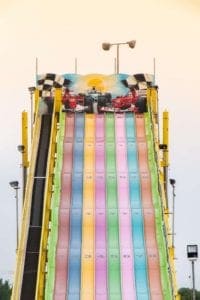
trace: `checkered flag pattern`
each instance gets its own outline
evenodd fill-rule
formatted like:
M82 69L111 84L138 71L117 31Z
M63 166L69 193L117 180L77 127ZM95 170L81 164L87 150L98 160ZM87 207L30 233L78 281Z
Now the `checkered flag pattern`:
M151 86L154 80L154 79L153 75L149 74L145 74L141 73L142 74L134 74L133 76L129 76L126 80L126 85L134 87L137 90L146 90L147 88L147 87Z
M59 75L51 73L46 73L48 74L39 75L37 81L39 92L40 97L44 98L46 97L50 97L54 88L59 88L66 87L70 84L70 80L69 79L65 79L62 75Z

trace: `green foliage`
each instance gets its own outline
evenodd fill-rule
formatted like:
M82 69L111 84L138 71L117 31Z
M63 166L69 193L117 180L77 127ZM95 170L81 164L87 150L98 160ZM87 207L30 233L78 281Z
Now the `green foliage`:
M0 300L10 300L11 296L11 287L8 281L6 280L4 283L2 279L0 279Z
M186 288L181 288L179 291L180 296L181 294L181 300L191 300L192 298L192 289ZM200 300L200 292L198 291L196 291L196 300Z

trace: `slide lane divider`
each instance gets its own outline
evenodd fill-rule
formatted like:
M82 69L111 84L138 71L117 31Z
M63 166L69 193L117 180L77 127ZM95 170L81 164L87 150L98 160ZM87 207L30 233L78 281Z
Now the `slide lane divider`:
M129 189L131 209L132 227L132 233L134 252L134 261L135 277L137 296L137 300L150 300L149 291L148 274L147 267L147 263L145 243L144 232L143 216L141 195L140 188L140 183L138 162L138 158L136 141L135 130L135 120L134 114L130 113L131 114L126 114L126 128L127 150L128 162L129 184Z
M95 300L108 300L107 293L107 253L106 248L107 246L106 241L107 237L106 228L106 200L105 177L105 144L104 137L105 133L104 128L104 115L100 114L96 116L96 128L95 151L95 222L96 220L95 227Z
M63 164L61 176L61 194L60 203L58 211L59 216L58 223L58 236L56 254L55 261L56 259L55 272L54 298L55 299L61 299L67 295L68 261L69 234L69 216L71 197L71 179L72 175L73 153L73 147L74 125L74 114L66 114L65 131L64 141L63 160Z
M83 181L83 156L84 122L84 114L75 114L75 129L74 138L73 161L72 184L71 206L70 213L70 232L69 253L68 286L68 300L80 300L80 285L81 277L80 279L81 269L81 255L82 233L82 213Z
M95 216L94 212L95 206L95 192L94 183L95 161L95 152L94 148L95 144L95 114L85 114L85 121L84 158L83 188L83 202L82 225L82 247L81 270L81 300L93 300L95 297L95 284L94 279L95 273L94 264L95 234Z
M117 189L116 162L115 139L115 130L114 115L107 113L105 119L106 146L105 148L106 150L106 196L107 200L106 204L107 212L107 237L108 269L108 298L111 300L121 300L121 280L120 259L119 236L119 227L118 212Z
M125 128L125 118L124 114L115 114L115 125L116 147L116 156L117 174L118 196L119 218L119 226L120 248L121 266L122 298L123 300L136 299L135 280L134 270L133 249L132 241L131 218L129 192L128 168L127 163L126 133Z
M146 247L148 267L149 282L150 290L150 295L152 300L159 300L163 299L162 287L161 283L160 264L159 258L158 247L156 237L155 214L152 197L151 178L148 163L148 152L146 139L145 128L145 124L144 115L140 114L137 114L135 119L136 129L136 134L138 149L139 169L140 173L141 187L142 202L144 219L144 227Z

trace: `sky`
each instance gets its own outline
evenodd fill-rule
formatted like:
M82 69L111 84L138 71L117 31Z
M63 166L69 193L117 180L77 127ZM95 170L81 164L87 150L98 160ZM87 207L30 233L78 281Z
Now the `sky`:
M75 72L75 58L77 58L79 74L97 73L110 74L114 73L114 59L116 55L116 50L113 46L108 53L102 50L101 46L102 42L124 42L135 39L137 45L133 50L124 45L120 47L120 72L129 74L153 72L153 57L156 61L156 82L159 87L159 105L160 117L165 109L169 110L170 118L170 158L169 177L176 179L175 216L175 229L176 263L178 286L184 286L191 287L191 263L187 260L186 249L186 244L198 244L200 252L200 237L199 233L200 223L199 213L200 209L199 196L200 142L198 131L200 127L200 98L199 94L200 80L199 72L200 68L200 0L108 0L70 0L0 0L0 101L1 106L0 129L0 241L0 277L12 281L15 261L16 235L15 203L14 192L9 185L9 181L18 180L21 187L21 159L20 154L17 150L17 145L21 144L21 112L26 109L30 114L30 96L28 90L29 86L35 85L35 62L38 57L38 73L44 73L49 72L61 74ZM196 271L196 287L200 290L200 259L195 263ZM172 198L171 187L169 187L169 201L171 206Z

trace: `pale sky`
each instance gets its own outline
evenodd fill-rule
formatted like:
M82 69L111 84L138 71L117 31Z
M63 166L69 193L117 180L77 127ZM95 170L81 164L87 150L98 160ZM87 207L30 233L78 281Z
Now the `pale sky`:
M200 68L200 0L188 0L100 0L75 0L71 1L63 0L0 0L0 66L1 70L0 77L1 104L0 133L1 140L0 149L0 249L0 277L12 280L15 257L15 209L14 192L9 186L9 180L19 180L21 185L20 155L16 150L21 138L20 118L23 110L30 110L30 99L27 87L35 85L35 58L39 60L39 73L51 72L60 74L74 72L74 60L78 58L78 74L97 73L112 74L114 70L114 58L117 52L114 47L108 52L104 52L101 48L101 42L125 42L133 39L137 40L136 46L133 50L125 46L120 47L120 72L129 74L153 72L153 58L156 57L156 80L159 87L160 114L165 109L169 109L170 117L170 165L169 176L176 179L176 196L175 235L177 277L179 286L191 286L191 266L186 257L186 245L191 243L198 244L200 252L200 237L199 233L200 223L199 213L200 211L199 196L200 142L198 130L200 126L200 98L199 94L200 80L199 72ZM196 286L200 289L200 263L196 262ZM169 186L169 193L171 197L171 190Z

